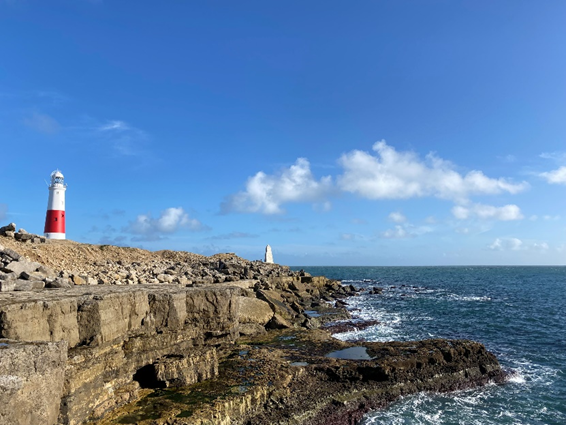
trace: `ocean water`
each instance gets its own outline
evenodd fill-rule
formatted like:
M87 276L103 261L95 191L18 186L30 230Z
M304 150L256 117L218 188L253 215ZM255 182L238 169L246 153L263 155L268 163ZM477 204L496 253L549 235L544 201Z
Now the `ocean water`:
M381 295L362 295L349 300L354 315L364 319L378 319L380 324L362 331L336 335L343 339L363 338L368 341L413 340L431 338L465 338L481 342L497 356L503 368L511 374L505 384L446 394L420 394L403 398L383 410L365 415L362 425L387 424L475 424L479 425L502 424L566 424L566 267L479 267L299 267L314 275L323 275L362 288L378 286L384 289Z

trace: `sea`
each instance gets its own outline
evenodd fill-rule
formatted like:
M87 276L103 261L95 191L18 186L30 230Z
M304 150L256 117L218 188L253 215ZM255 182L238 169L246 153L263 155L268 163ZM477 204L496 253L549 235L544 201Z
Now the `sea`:
M498 358L501 365L509 373L505 384L491 384L481 388L444 394L424 393L401 398L385 409L369 413L362 421L362 425L441 424L547 424L566 425L566 267L486 267L292 267L296 270L303 269L313 275L323 275L363 289L378 287L383 289L381 294L370 295L366 292L347 300L353 316L359 319L377 319L379 324L361 331L338 334L338 338L346 340L387 341L417 340L435 338L468 339L481 342Z

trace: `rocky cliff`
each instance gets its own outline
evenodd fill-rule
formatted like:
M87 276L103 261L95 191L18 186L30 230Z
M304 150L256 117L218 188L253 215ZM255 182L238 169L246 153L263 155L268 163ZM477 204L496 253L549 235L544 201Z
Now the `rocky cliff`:
M355 288L274 264L246 261L230 253L208 257L188 253L165 251L154 253L137 249L79 244L68 241L34 241L34 237L16 239L12 232L0 240L0 397L5 402L0 409L0 423L9 424L151 423L172 424L284 424L353 423L364 412L388 402L399 395L424 390L447 391L503 378L497 360L478 343L466 341L436 341L362 345L366 356L359 360L328 357L328 353L355 346L332 339L329 332L319 329L324 322L350 316L339 299L356 293ZM306 313L317 309L319 318Z

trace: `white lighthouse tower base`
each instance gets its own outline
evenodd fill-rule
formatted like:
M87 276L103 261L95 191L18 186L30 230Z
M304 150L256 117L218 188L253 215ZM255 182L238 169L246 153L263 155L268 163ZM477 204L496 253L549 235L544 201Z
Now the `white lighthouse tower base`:
M48 239L62 240L66 239L66 234L64 233L44 233L45 237Z

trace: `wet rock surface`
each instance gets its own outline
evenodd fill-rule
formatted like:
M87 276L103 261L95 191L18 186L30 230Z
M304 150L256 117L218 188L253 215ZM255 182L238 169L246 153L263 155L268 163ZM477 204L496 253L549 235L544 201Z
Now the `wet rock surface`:
M346 321L342 321L334 322L330 323L323 328L328 331L332 334L359 331L366 329L373 326L379 325L380 322L376 320L350 320Z
M382 407L402 395L423 391L446 392L504 380L496 358L480 344L464 340L451 341L439 340L387 343L364 343L363 347L333 339L325 331L286 330L271 333L267 336L241 340L238 346L225 352L220 362L218 378L207 382L186 387L174 392L163 390L150 391L136 403L116 412L99 423L105 425L113 423L148 424L321 424L354 424L369 410ZM330 357L329 353L345 351L349 348L365 348L371 360L350 360Z

